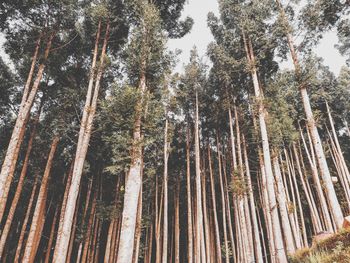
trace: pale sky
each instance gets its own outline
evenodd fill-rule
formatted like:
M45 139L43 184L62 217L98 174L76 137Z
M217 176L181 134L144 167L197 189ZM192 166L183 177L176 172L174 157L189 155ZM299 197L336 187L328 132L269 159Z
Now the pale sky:
M189 16L194 19L194 25L190 33L181 39L169 40L168 46L170 50L181 49L182 53L179 57L179 62L176 68L176 71L183 72L183 65L189 62L190 51L194 45L197 47L200 57L202 57L204 62L210 64L210 60L206 55L207 45L214 40L207 25L207 15L209 11L213 12L217 15L219 15L217 0L189 0L189 3L186 4L183 13L183 17ZM328 65L333 72L338 76L340 69L345 63L345 58L342 57L334 46L337 42L337 37L335 32L328 32L324 37L314 52L319 56L323 57L325 65ZM5 55L3 51L2 44L4 39L0 32L0 56L4 57ZM291 63L285 62L281 64L282 68L291 67Z
M210 12L214 12L219 17L218 4L217 0L189 0L188 5L187 3L183 12L183 17L191 16L194 20L194 25L190 33L184 37L180 39L174 39L170 40L168 45L170 50L180 49L183 51L179 58L180 60L177 66L176 70L182 72L183 68L183 64L187 64L189 62L190 50L195 46L196 46L200 57L205 56L208 44L214 40L209 28L207 26L207 14ZM209 58L203 57L204 62L209 62Z
M175 69L181 73L183 70L183 65L189 62L190 51L194 45L197 47L199 55L203 58L204 62L210 63L209 59L206 56L207 45L214 40L207 25L207 15L209 11L213 12L219 17L218 5L217 0L189 0L189 3L187 3L183 12L183 17L189 16L193 18L195 23L190 33L181 39L170 40L168 45L170 50L180 49L183 51L179 58L180 61ZM315 50L316 54L324 59L324 64L329 66L331 70L334 74L338 75L341 67L345 65L345 58L342 57L334 46L337 42L337 37L335 32L330 32L325 34L325 35L318 46ZM291 68L292 64L289 62L283 62L281 66L283 68Z

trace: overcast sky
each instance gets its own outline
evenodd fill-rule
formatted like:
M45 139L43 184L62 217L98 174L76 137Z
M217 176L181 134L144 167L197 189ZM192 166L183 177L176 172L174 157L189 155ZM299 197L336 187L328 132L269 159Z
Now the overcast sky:
M176 70L182 72L183 70L183 65L189 62L190 51L195 44L197 48L200 56L203 57L204 62L210 63L209 59L205 56L206 52L207 46L213 39L210 31L207 25L207 14L211 11L218 15L218 5L217 0L189 0L189 3L187 3L183 12L183 17L189 16L193 18L195 23L190 33L181 39L170 40L168 45L171 50L181 49L182 53L179 57L179 62ZM337 42L337 37L335 32L331 32L326 34L315 51L318 55L324 58L324 63L329 66L332 71L337 75L344 64L345 66L345 58L342 57L334 46ZM2 35L0 33L0 56L5 56L1 45L4 40ZM281 67L291 67L291 63L284 62Z
M202 55L204 62L209 62L209 59L205 56L207 45L214 40L207 25L207 14L211 11L218 15L218 5L217 0L190 0L183 12L183 17L189 16L193 18L195 24L190 33L181 39L169 40L169 47L171 50L180 49L183 51L179 58L180 60L176 70L182 72L183 70L183 64L187 64L189 60L190 51L195 44L201 57ZM340 69L345 63L345 58L342 57L334 46L337 42L337 37L335 32L328 32L324 37L315 51L317 55L323 57L325 65L328 65L333 72L338 76ZM281 67L292 67L291 63L284 62Z

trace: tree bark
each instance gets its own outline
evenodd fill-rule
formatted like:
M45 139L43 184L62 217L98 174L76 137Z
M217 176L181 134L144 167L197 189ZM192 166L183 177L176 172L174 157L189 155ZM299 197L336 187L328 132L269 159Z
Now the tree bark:
M266 112L263 102L263 97L261 93L261 90L255 65L255 58L253 52L251 43L247 39L245 35L243 37L248 61L251 67L251 76L252 76L255 95L258 101L259 112L258 116L259 118L260 130L262 142L263 155L266 175L266 185L268 194L269 202L269 208L271 215L272 226L274 238L276 254L276 258L279 263L287 262L287 259L284 247L279 218L276 201L276 196L274 188L274 179L272 170L270 153L270 149L265 118Z
M201 180L200 157L199 124L198 95L198 91L196 91L195 118L195 161L196 179L195 181L196 189L196 239L195 252L197 260L201 257L201 255L204 251L201 250L201 242L204 238L203 229L203 218L202 199ZM206 261L204 258L204 261L197 261L205 263Z
M333 228L331 220L329 213L328 206L323 191L319 177L316 165L313 160L311 156L302 131L300 127L299 128L304 147L305 151L307 155L308 161L311 167L313 181L314 181L317 194L319 201L321 205L321 209L324 221L325 221L325 226L327 231L334 233ZM313 148L311 144L311 152ZM310 143L312 144L312 142L310 139Z
M212 199L213 215L215 234L215 245L217 257L216 256L217 263L221 263L222 261L221 248L220 239L220 235L218 221L217 217L216 198L215 184L213 174L212 164L211 157L211 152L209 144L208 145L208 155L209 169L210 179L211 197L212 195L211 201Z
M52 247L53 242L54 238L54 234L56 226L56 223L58 215L58 208L56 208L54 215L54 217L51 226L50 234L48 244L46 250L45 258L44 263L49 263Z
M256 209L251 178L250 169L247 151L247 148L244 135L242 134L243 147L243 151L245 167L247 178L248 187L249 193L250 206L252 218L252 222L254 231L254 242L255 248L256 262L261 263L263 262L262 247L261 248L260 236L260 232L258 224Z
M222 228L223 226L224 236L225 258L225 262L228 263L229 263L229 250L227 234L227 230L226 213L226 209L225 196L223 183L222 174L221 154L221 150L219 142L219 138L217 135L217 143L218 161L219 179L221 195L222 216L223 223Z
M38 67L38 71L36 75L36 78L30 91L26 84L24 95L27 99L22 98L22 102L19 111L16 121L6 153L4 161L1 169L0 176L0 220L2 219L6 204L8 194L12 180L19 153L19 149L22 143L24 137L24 133L27 121L29 117L32 106L38 90L40 82L42 78L46 63L50 50L55 33L53 33L49 36L44 53L43 61ZM32 67L28 77L27 83L30 83L33 74ZM37 50L34 53L32 64L33 67L33 61L37 60ZM36 49L40 46L40 41L38 41Z
M289 214L288 208L288 204L285 191L286 191L285 187L283 184L283 182L277 153L276 152L272 160L275 173L276 182L277 188L277 197L281 218L283 234L284 234L284 239L287 251L287 253L291 255L295 252L295 249L294 240L291 228L288 214Z
M22 248L25 232L28 222L33 204L34 199L38 183L38 177L36 177L35 180L31 195L29 201L24 220L22 224L22 226L19 238L17 245L14 261L16 263L18 263L20 260Z
M59 140L59 137L55 137L53 140L47 162L40 188L35 209L25 249L24 255L22 261L27 263L28 262L34 262L37 250L39 244L38 240L40 240L42 229L43 223L45 219L45 211L49 177L51 171L53 160Z
M164 163L163 190L164 197L163 201L164 209L163 207L164 211L163 217L164 215L163 224L163 247L162 258L162 262L165 263L168 261L168 155L169 157L168 150L168 144L169 146L168 137L168 120L167 115L168 113L166 109L165 112L165 118L164 139Z
M186 142L186 163L187 193L187 215L188 235L188 263L192 263L193 261L193 235L192 210L192 204L191 199L192 195L191 190L191 186L190 165L190 132L189 123L187 123Z
M35 137L37 124L39 120L40 112L39 110L37 117L34 121L32 132L31 132L23 164L19 180L17 186L15 194L13 198L11 206L5 223L4 228L1 233L0 246L0 259L3 252L6 242L13 220L18 203L21 195L26 175L27 175L27 171L29 163L29 159L33 144L33 142Z
M338 199L335 192L326 158L313 114L311 107L309 96L307 90L305 83L300 83L300 91L301 95L307 122L310 130L310 134L313 142L321 176L323 181L326 192L326 194L331 211L338 230L342 228L343 221L344 217L339 204ZM291 34L287 32L286 34L289 47L295 69L295 73L297 77L301 82L301 71L297 54L295 50L293 40ZM280 0L276 0L285 23L289 24L288 23L284 10L280 2Z
M175 207L174 212L175 220L174 224L175 228L175 263L180 263L180 220L179 216L180 208L180 198L179 193L180 195L180 182L178 177L177 179L177 185L175 195Z
M133 142L131 158L131 163L128 175L126 179L125 187L124 202L122 217L122 222L120 239L118 253L118 262L131 262L132 258L137 212L137 208L140 190L142 182L141 178L142 160L142 133L141 129L142 123L142 115L143 105L147 91L146 80L146 72L145 74L146 66L144 58L141 67L141 73L139 85L141 96L140 100L137 103L135 110L135 115L133 135Z
M92 129L93 121L95 115L99 90L100 86L100 81L103 73L110 27L109 22L107 22L105 36L100 57L100 61L96 76L94 79L97 55L101 28L101 21L98 27L93 58L87 95L83 113L75 159L71 185L69 191L66 208L64 215L64 219L62 223L62 230L61 237L56 245L53 262L58 263L64 263L66 260L67 252L72 229L72 223L75 211L81 178L83 170L83 167L89 144ZM95 86L93 90L93 83L95 79Z

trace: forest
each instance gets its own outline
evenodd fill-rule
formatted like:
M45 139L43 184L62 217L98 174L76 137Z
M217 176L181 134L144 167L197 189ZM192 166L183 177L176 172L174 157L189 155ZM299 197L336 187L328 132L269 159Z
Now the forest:
M196 21L183 15L187 0L1 0L0 5L0 31L4 41L0 66L0 262L152 263L240 263L265 262L280 263L293 262L293 255L317 247L317 241L345 233L350 226L350 67L350 0L218 0L219 14L211 12L207 15L207 25L214 40L207 46L206 63L194 45L182 72L177 72L180 50L171 51L168 47L169 40L183 38L190 33ZM317 51L317 46L328 32L336 32L337 46L328 52L338 52L348 61L339 72L333 72ZM304 262L350 262L350 249L339 241L336 247L347 251L338 259L327 260L321 257Z

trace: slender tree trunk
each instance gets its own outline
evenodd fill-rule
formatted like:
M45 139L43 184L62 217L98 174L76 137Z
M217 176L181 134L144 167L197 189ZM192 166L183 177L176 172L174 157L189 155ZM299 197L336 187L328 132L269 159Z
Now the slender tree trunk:
M56 243L57 245L60 241L62 231L64 216L65 211L67 203L68 194L71 183L72 176L73 170L73 166L74 164L72 163L69 171L68 174L65 190L61 207L59 222L59 227L57 233Z
M211 252L210 248L211 236L209 231L209 227L207 207L206 180L206 176L205 172L204 172L202 178L202 188L203 196L202 200L203 212L203 224L205 236L203 239L204 241L205 239L205 245L206 259L207 263L210 263L211 261ZM202 168L202 171L206 171L205 167ZM204 166L204 162L203 161L203 165ZM202 159L205 160L205 158Z
M307 90L305 83L300 83L300 91L308 125L310 129L310 134L313 142L321 176L326 190L326 194L331 210L334 220L338 229L342 228L344 218L335 192L326 158L313 114L311 107L309 96ZM295 73L298 79L301 79L301 71L299 62L297 54L294 47L293 39L290 33L287 32L286 34L290 51L295 69ZM280 0L276 0L285 23L289 24L285 15L284 10L280 2Z
M327 202L323 192L317 169L316 164L314 163L309 151L302 131L300 127L299 128L304 147L309 163L311 167L312 175L316 190L319 201L321 205L321 209L325 223L327 231L330 232L334 232L331 220L329 213ZM311 152L313 148L313 146L312 145L311 148ZM312 142L310 139L310 143L312 144Z
M72 224L72 229L69 244L69 246L67 254L67 262L71 262L71 260L73 248L75 241L75 233L77 228L76 224L78 217L78 211L79 206L77 206L75 212ZM79 202L81 194L79 192L78 198L78 202L77 202L79 205ZM57 240L56 241L57 243Z
M295 143L293 143L292 147L296 163L297 170L299 174L301 183L305 193L308 204L310 209L310 213L313 224L316 230L316 233L321 232L321 224L319 220L317 219L319 218L318 213L311 200L311 198L308 191L303 172L302 171L299 159L298 151L297 151ZM306 244L307 246L307 241Z
M285 183L286 187L289 185L291 195L291 199L287 194L288 199L289 209L289 217L294 237L295 243L296 248L298 249L302 248L302 241L301 237L299 224L298 219L297 203L296 198L296 191L294 181L292 178L296 177L293 165L292 165L287 152L286 149L283 149L285 157L287 168L288 180L288 184L287 183L287 179L285 179Z
M158 177L156 177L156 209L155 226L156 246L156 263L159 263L161 260L161 247L162 245L160 241L161 235L160 228L161 230L161 222L163 206L163 196L164 198L163 191L163 187L162 189L160 203L159 207L158 204Z
M187 125L186 142L186 167L187 187L187 215L188 235L188 263L192 263L193 261L193 234L192 211L191 196L192 198L191 187L190 164L190 129Z
M25 88L22 100L16 121L6 153L4 161L1 169L0 176L0 222L2 219L5 208L8 194L17 162L20 147L22 143L24 137L24 133L27 121L29 117L32 106L38 90L40 82L42 78L47 58L48 58L53 38L55 34L53 32L48 39L44 53L43 62L39 65L35 80L30 91L29 90L29 86L33 77L34 65L36 62L38 54L38 50L40 45L40 37L39 37L32 61L32 64Z
M267 234L270 253L270 258L272 262L276 261L274 256L276 251L275 246L274 237L272 227L272 222L271 215L269 207L268 194L266 187L266 176L262 150L261 151L261 147L258 143L258 146L259 169L261 176L261 185L260 189L261 195L261 204L263 208L263 212L267 226ZM255 112L250 109L251 112L253 116L253 124L256 134L258 134L258 126L256 120L256 118L254 113Z
M334 122L332 116L331 111L329 107L328 103L326 100L326 104L329 120L334 140L335 147L337 151L342 169L344 173L344 179L345 177L347 181L350 182L350 174L341 149L337 134L335 129ZM331 139L331 136L330 137Z
M5 223L4 228L1 233L0 246L0 259L3 252L6 242L13 220L15 213L22 191L28 167L30 154L32 149L34 139L36 131L36 127L39 120L40 110L38 114L34 121L33 128L32 132L31 132L24 160L20 176L17 186L15 194L13 198L11 206Z
M107 240L105 248L104 262L107 263L109 263L112 256L113 246L114 241L115 243L116 237L116 223L117 219L115 218L113 218L110 223L109 226L108 231ZM114 203L116 207L117 204L120 184L120 178L118 175L116 185L116 191Z
M137 217L136 227L135 236L135 247L134 256L133 262L136 263L139 261L139 255L140 243L142 227L142 184L140 190L138 206Z
M225 196L223 182L222 173L221 154L221 150L219 142L219 138L217 135L217 141L218 161L219 179L221 195L222 216L223 223L222 227L224 232L224 237L225 257L225 262L228 263L229 263L229 250L227 234L227 230L226 213L226 209Z
M271 219L275 245L276 260L280 263L287 262L287 259L284 247L279 218L276 201L276 196L274 188L274 179L272 170L270 153L270 149L265 118L266 112L265 108L263 104L263 99L257 73L255 66L255 58L253 53L252 46L250 42L248 44L246 37L244 36L245 47L248 60L251 66L252 66L251 73L253 81L255 95L258 101L259 112L258 116L259 118L260 130L262 142L263 155L266 175L266 185L268 194L269 202L269 208L271 215Z
M64 215L64 219L61 227L62 231L59 241L56 245L53 262L58 263L65 263L72 229L72 223L75 211L80 184L85 159L90 139L94 117L96 110L101 77L103 73L110 27L109 22L107 22L105 36L101 52L99 65L97 71L96 78L94 78L100 36L101 22L100 22L98 27L93 58L87 95L82 118L75 159L71 185L69 191L66 208ZM95 80L95 86L93 86Z
M25 216L20 233L19 239L17 245L14 261L16 263L18 263L20 260L22 248L25 232L28 222L33 204L34 199L38 183L38 177L36 177L32 191L29 201Z
M141 129L143 101L144 101L147 89L146 84L146 80L145 69L146 65L142 65L139 87L141 94L141 98L136 107L135 112L135 116L133 136L133 142L131 164L128 175L126 179L126 184L124 198L124 202L122 218L121 234L118 252L118 262L130 262L132 258L137 212L137 207L141 183L142 147L142 138Z
M282 227L286 247L288 254L292 254L296 251L295 250L294 240L290 224L288 213L289 213L288 209L288 205L286 197L285 188L283 184L283 182L277 153L276 152L272 160L274 168L277 188L277 198L281 217Z
M163 202L164 206L163 233L163 247L162 258L162 262L165 263L168 261L168 155L169 157L168 150L168 144L169 146L168 137L168 125L167 110L165 110L165 119L164 140L164 170L163 185L164 192L163 190L164 197Z
M83 250L81 258L81 262L83 263L87 262L88 258L87 259L89 248L89 244L91 240L92 237L91 234L93 226L93 222L95 218L96 214L96 205L97 193L95 193L92 201L92 205L90 213L90 216L88 221L87 230L85 237L85 241L83 246Z
M247 253L247 262L255 262L252 233L251 231L252 229L249 210L247 197L247 193L244 193L243 196L239 197L239 203L241 211L241 221L243 228L242 230L243 234L243 239ZM236 127L237 145L237 149L238 163L239 165L238 170L240 174L242 181L245 183L243 162L241 146L241 140L239 120L237 109L234 103L234 110Z
M180 191L180 182L178 177L177 179L177 185L175 195L175 207L174 212L175 220L174 224L175 230L175 263L180 263L180 220L179 216L180 208L179 209L180 203L180 195L179 197Z
M198 91L196 91L196 95L195 116L195 157L196 179L196 233L196 239L195 252L197 260L200 258L201 252L201 242L204 238L203 231L203 218L202 199L201 180L200 157L199 124L198 95ZM197 261L205 263L207 260L203 259L205 261Z
M212 164L211 157L211 152L209 144L208 145L208 159L209 165L210 183L212 200L213 214L214 225L215 233L215 245L217 257L216 256L217 263L221 263L222 261L221 249L220 236L218 221L217 217L216 198L215 184L213 174Z
M58 215L58 208L56 208L54 216L51 227L49 239L46 251L44 263L49 263L52 247L53 242L54 238L54 234L56 226L56 223Z
M39 244L38 240L40 240L42 229L42 224L45 219L45 211L49 177L51 170L53 162L54 155L59 141L59 137L55 137L53 140L47 162L40 188L34 213L27 241L23 258L22 262L34 262L37 250Z
M93 180L91 180L88 186L88 187L85 204L84 210L82 218L82 223L83 225L86 224L85 222L90 202L93 182ZM78 247L77 260L75 261L80 262L82 254L83 244L83 243L81 240Z
M249 163L247 151L247 148L244 135L242 134L243 147L243 151L245 167L246 172L247 176L247 180L249 193L250 206L252 218L253 227L254 231L254 242L255 248L256 262L261 263L263 262L262 248L261 246L258 222L254 197L252 185L251 178Z

